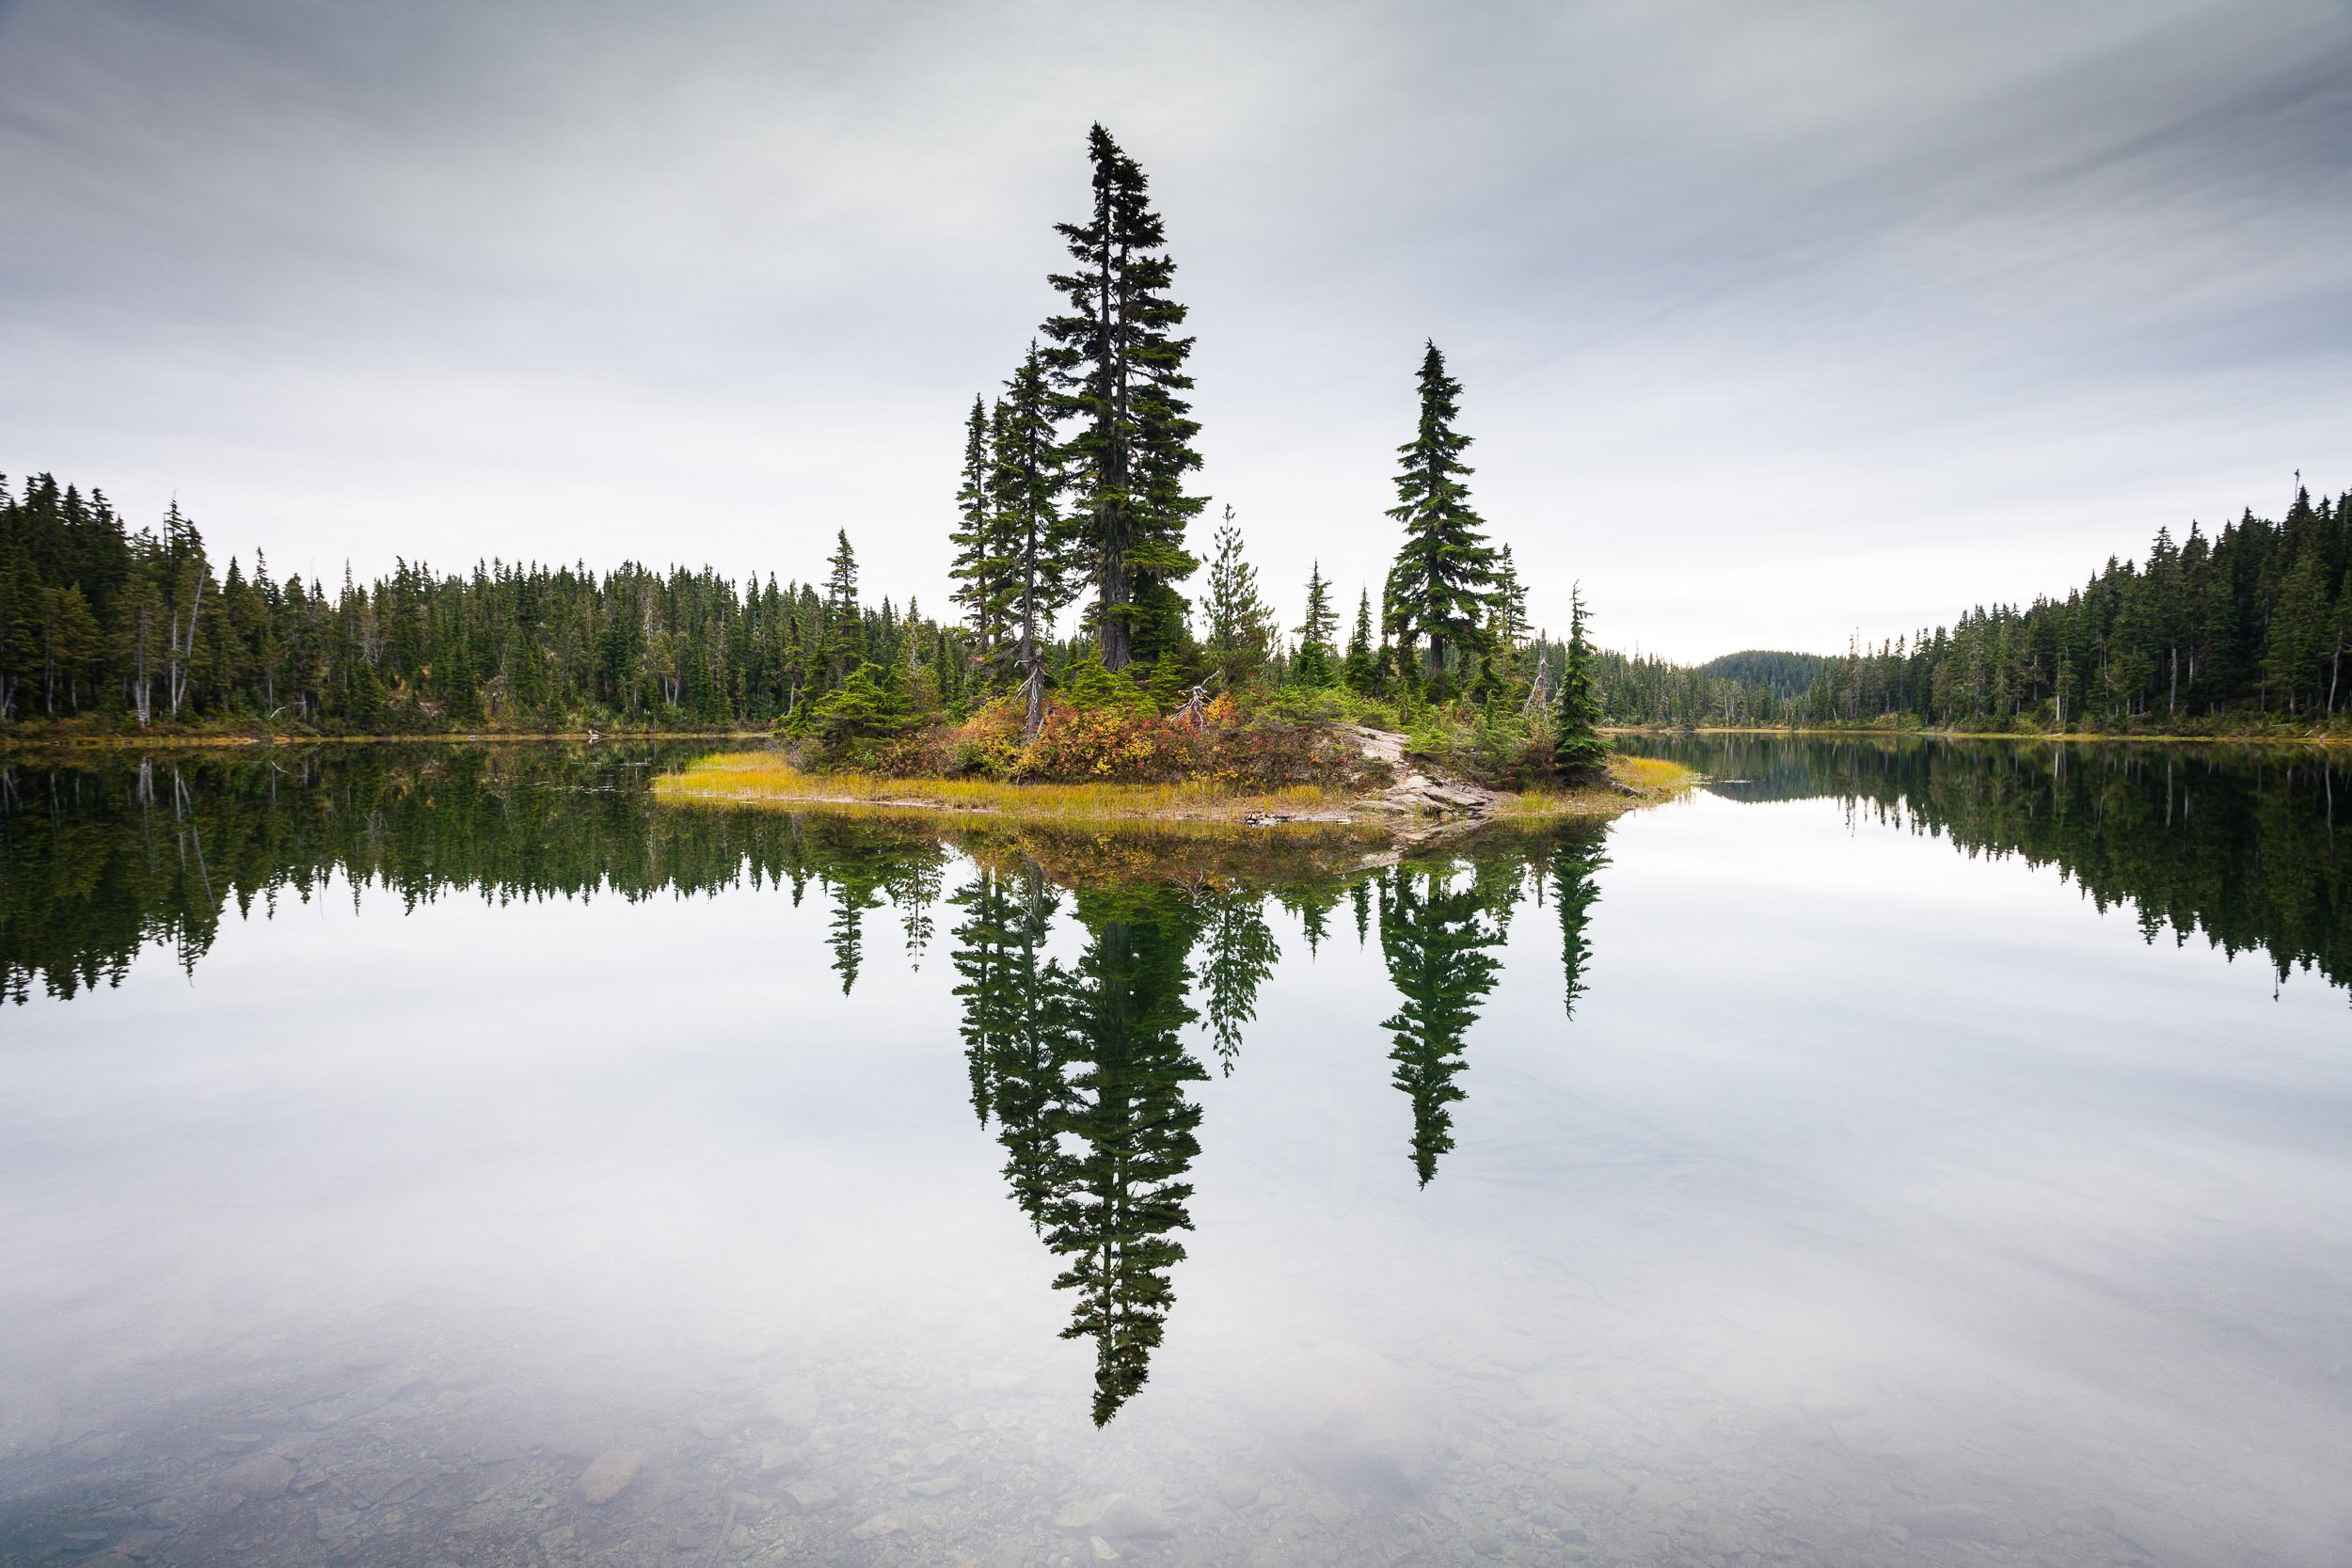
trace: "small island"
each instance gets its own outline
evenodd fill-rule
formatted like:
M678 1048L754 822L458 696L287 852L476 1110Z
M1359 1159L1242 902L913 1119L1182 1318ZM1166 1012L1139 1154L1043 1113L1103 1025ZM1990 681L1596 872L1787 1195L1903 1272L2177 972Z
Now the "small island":
M1305 750L1327 774L1319 782L1261 787L1219 783L1214 765L1200 775L1165 784L1006 782L984 778L806 769L787 747L710 754L653 781L655 798L669 804L742 805L929 819L984 816L1029 826L1093 832L1142 831L1175 835L1245 828L1286 831L1410 846L1499 823L1525 826L1559 820L1596 822L1682 795L1698 774L1669 760L1615 755L1599 773L1578 781L1522 790L1497 790L1447 774L1416 757L1407 735L1344 722L1310 731Z

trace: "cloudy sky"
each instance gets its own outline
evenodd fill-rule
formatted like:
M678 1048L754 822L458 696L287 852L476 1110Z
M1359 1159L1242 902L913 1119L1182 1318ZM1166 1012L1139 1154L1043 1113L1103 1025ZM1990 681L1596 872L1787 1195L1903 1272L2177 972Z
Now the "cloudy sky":
M807 577L847 526L877 591L939 603L962 409L1004 376L1052 300L1053 222L1083 212L1085 128L1101 118L1150 173L1193 313L1207 494L1234 512L1288 613L1315 557L1354 594L1391 549L1389 482L1422 340L1435 338L1463 381L1480 506L1531 578L1535 617L1556 626L1581 578L1607 641L1695 659L1751 644L1827 649L2070 584L2165 525L2281 508L2299 467L2313 486L2352 486L2352 6L2342 0L1478 3L831 3L731 0L0 0L0 468L96 483L144 520L176 494L221 552L264 548L278 573L489 557L676 561Z

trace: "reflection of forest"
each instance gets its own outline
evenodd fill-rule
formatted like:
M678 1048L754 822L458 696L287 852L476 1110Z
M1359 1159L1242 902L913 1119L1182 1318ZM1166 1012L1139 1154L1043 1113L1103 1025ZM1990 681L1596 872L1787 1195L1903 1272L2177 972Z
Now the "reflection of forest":
M329 752L180 754L162 760L0 761L0 994L23 1001L36 984L57 997L119 980L143 946L166 943L190 970L214 943L223 910L319 895L330 879L390 891L408 908L457 891L502 901L607 894L633 900L669 892L713 893L739 886L789 885L796 904L812 885L832 900L834 967L850 986L863 956L864 914L885 897L899 911L907 942L918 950L930 934L926 912L949 855L943 846L855 818L657 811L642 785L646 770L673 752L652 747L365 747Z
M2207 744L2049 743L1754 736L1645 740L1638 749L1684 763L1708 775L1710 792L1749 802L1829 797L1916 832L1943 836L1968 854L2019 855L2034 865L2055 864L2103 909L2128 901L2149 939L2169 928L2179 941L2200 931L2230 954L2262 951L2282 976L2297 965L2311 966L2337 985L2352 984L2352 834L2335 824L2337 777L2352 778L2343 760L2316 749Z
M1557 911L1570 1012L1581 990L1598 839L1478 840L1439 861L1346 872L1305 868L1248 880L1198 874L1088 875L1058 888L1037 858L997 845L961 863L934 836L868 817L656 809L641 784L654 749L429 748L0 768L0 974L20 1001L37 984L60 998L122 976L143 945L165 942L190 967L211 947L224 909L382 887L409 907L458 891L499 900L612 894L628 898L761 885L818 892L830 905L826 940L845 992L857 984L871 912L888 906L915 958L929 945L949 869L962 863L969 880L946 899L974 1108L1001 1142L1009 1192L1056 1259L1073 1307L1066 1333L1095 1347L1094 1418L1105 1423L1144 1384L1172 1303L1202 1112L1192 1086L1235 1068L1280 952L1271 913L1281 908L1314 951L1350 916L1359 945L1376 942L1398 998L1387 1029L1395 1083L1411 1106L1410 1159L1425 1185L1453 1142L1453 1109L1464 1099L1468 1034L1500 974L1499 946L1515 909L1531 896Z

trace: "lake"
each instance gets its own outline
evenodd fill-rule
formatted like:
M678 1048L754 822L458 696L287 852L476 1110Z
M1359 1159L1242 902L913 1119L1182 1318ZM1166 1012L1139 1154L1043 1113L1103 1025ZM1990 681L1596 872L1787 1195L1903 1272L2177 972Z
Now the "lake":
M1129 843L654 805L645 782L694 747L359 747L0 762L0 1562L402 1564L1787 1563L2345 1564L2352 1545L2352 821L2337 831L2338 761L2289 750L1704 738L1636 743L1710 775L1690 799L1594 830L1481 836L1394 864L1271 836L1147 853Z

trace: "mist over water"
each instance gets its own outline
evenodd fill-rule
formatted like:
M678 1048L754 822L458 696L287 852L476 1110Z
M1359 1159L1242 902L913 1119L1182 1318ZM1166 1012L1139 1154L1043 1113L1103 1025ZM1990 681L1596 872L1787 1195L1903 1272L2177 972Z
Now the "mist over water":
M679 751L352 747L349 754L1 767L0 1258L0 1560L390 1563L1735 1562L2336 1563L2351 1556L2352 1067L2335 768L2306 754L2189 750L1661 742L1717 777L1707 792L1592 833L1475 840L1399 867L1285 854L1114 877L1089 847L824 818L657 809L643 781Z

